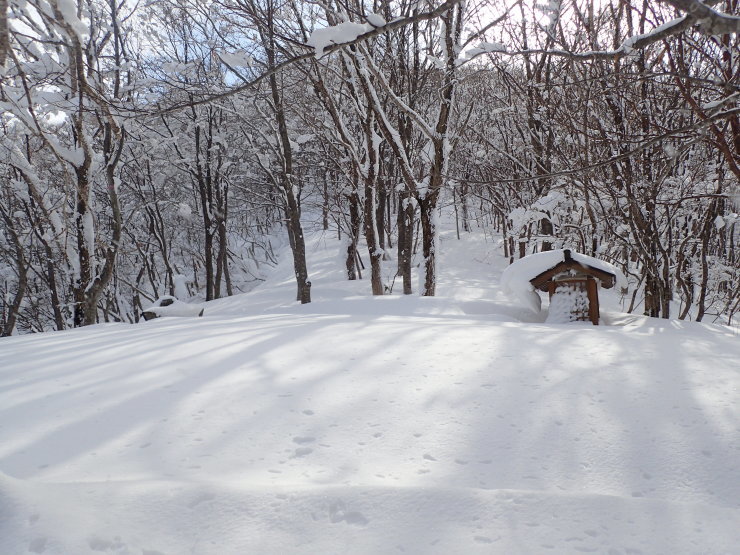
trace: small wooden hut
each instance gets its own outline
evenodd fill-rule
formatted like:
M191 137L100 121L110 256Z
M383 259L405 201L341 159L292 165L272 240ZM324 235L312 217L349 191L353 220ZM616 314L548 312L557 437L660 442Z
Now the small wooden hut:
M563 260L530 280L531 285L535 288L549 293L550 303L550 315L547 321L556 322L579 321L590 321L597 326L600 318L597 279L601 286L608 289L614 286L616 282L616 275L573 259L570 250L565 248Z

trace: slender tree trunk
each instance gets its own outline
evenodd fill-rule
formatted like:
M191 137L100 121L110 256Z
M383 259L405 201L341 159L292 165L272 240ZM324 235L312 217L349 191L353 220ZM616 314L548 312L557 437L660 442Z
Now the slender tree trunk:
M0 331L0 336L8 336L12 335L16 325L17 318L28 284L26 263L20 238L16 232L12 224L12 219L2 211L3 220L6 222L6 229L11 237L15 254L15 260L17 271L17 277L18 285L13 299L8 308L7 318L4 325Z
M326 170L323 173L323 191L322 214L322 229L326 232L329 228L329 204L328 181L329 174Z
M376 201L377 185L377 173L379 165L378 141L374 129L374 116L372 107L368 107L367 116L363 124L364 129L367 155L367 171L364 177L364 213L365 235L370 263L371 275L371 289L373 295L384 295L381 268L382 251L380 247L379 235L377 227L377 205Z
M403 283L403 292L406 296L412 294L411 266L413 241L414 215L415 210L411 202L411 196L407 191L399 192L397 219L398 237L397 243L398 261L398 268L397 273L402 277Z
M213 300L215 297L215 285L213 263L213 232L207 228L205 229L204 244L204 261L206 276L206 301Z
M110 124L105 124L103 135L103 149L105 160L105 175L108 194L108 199L112 214L112 235L110 243L105 249L102 267L97 268L97 272L87 293L85 325L94 324L97 320L97 305L105 289L110 282L114 274L117 254L119 250L122 236L123 220L115 180L115 169L120 159L124 141L124 133L120 129L116 134ZM114 146L114 138L118 139L117 147Z
M48 243L44 242L44 248L47 258L47 279L49 286L52 306L52 310L54 317L55 326L57 330L61 330L65 329L65 321L62 313L56 278L56 272L53 260L54 260L52 250Z
M355 193L351 193L349 197L350 223L350 231L348 235L348 241L346 263L347 274L348 280L356 280L358 277L356 269L357 265L357 242L359 238L361 220L359 204L359 196Z
M471 231L470 222L470 218L467 198L468 194L468 184L467 180L463 180L461 184L460 191L460 198L462 218L463 229L466 233Z
M269 77L269 82L272 104L277 126L277 137L282 159L282 169L280 179L289 232L292 239L292 250L297 289L296 299L303 304L311 303L311 283L308 278L304 236L300 220L300 206L294 190L293 175L293 154L286 119L284 105L276 75L273 71ZM264 26L260 27L260 32L267 59L268 70L276 67L276 52L274 31L275 6L270 2L264 8L265 21ZM251 9L255 14L260 12L255 1L250 0Z
M92 216L89 212L88 200L89 196L89 186L86 166L75 169L77 180L77 198L75 208L75 227L78 269L72 285L74 301L74 326L78 327L94 323L94 317L90 322L91 310L87 293L91 280L91 255L88 245L88 231L91 235L94 231L89 228L92 223Z
M308 275L305 251L305 241L300 221L296 199L292 192L292 185L286 189L286 201L289 208L289 225L291 229L295 246L293 252L294 270L296 278L297 288L296 300L300 301L303 305L311 302L311 283L308 279Z
M9 48L9 43L8 24L7 20L8 14L8 0L0 0L0 67L4 66Z
M385 215L388 202L388 196L386 186L382 179L377 179L377 205L375 214L376 218L376 227L378 235L378 243L379 249L383 252L382 256L383 260L387 259L385 252L386 245L385 242Z
M221 298L221 284L223 277L223 267L225 255L224 244L221 239L221 230L223 226L222 222L218 222L217 227L217 232L219 240L218 243L218 250L216 254L215 261L214 291L214 298Z
M220 266L222 269L222 273L226 288L226 293L229 297L233 295L233 290L229 268L228 244L225 221L219 227L219 254Z
M424 296L436 295L437 239L436 213L439 196L446 179L445 175L449 159L449 129L456 83L456 66L457 51L462 31L462 18L464 7L459 3L454 9L452 8L442 14L440 18L444 23L444 47L446 58L441 90L441 101L437 118L434 135L431 139L434 150L434 157L430 170L428 186L425 191L418 193L422 231L422 239L425 271L424 290L420 293Z
M543 238L541 248L543 252L552 250L552 243L549 238L552 237L554 231L552 223L549 217L547 217L540 220L540 233L544 236L548 237L547 239Z
M419 199L420 211L420 217L422 232L422 252L424 260L424 290L421 292L422 296L435 296L436 292L437 233L436 216L437 202L438 194L435 193Z

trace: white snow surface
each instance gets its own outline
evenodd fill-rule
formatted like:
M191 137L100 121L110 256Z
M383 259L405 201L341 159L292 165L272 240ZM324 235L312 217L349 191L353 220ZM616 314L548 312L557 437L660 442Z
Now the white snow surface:
M604 320L614 325L544 324L544 315L531 315L501 290L498 277L505 264L499 239L472 233L460 241L445 231L440 246L439 297L370 297L368 281L345 282L335 240L316 234L307 244L314 302L303 306L291 301L295 293L288 253L265 285L247 294L207 303L203 318L164 318L138 324L106 324L68 331L0 339L0 553L89 554L399 553L466 554L581 553L632 554L736 553L740 540L740 337L728 327L620 314L614 290L601 292Z

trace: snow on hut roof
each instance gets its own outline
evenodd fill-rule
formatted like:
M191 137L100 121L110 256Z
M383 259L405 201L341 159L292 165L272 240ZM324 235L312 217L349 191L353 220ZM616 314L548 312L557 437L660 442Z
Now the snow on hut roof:
M502 274L500 282L504 289L516 295L535 313L539 312L541 308L541 298L536 292L532 281L560 265L566 263L565 249L558 249L529 255L516 261L506 268ZM593 269L592 273L604 281L604 276L598 274L610 274L619 287L626 287L627 280L619 269L609 263L599 259L575 252L569 250L571 259L585 269ZM610 288L613 283L608 285Z

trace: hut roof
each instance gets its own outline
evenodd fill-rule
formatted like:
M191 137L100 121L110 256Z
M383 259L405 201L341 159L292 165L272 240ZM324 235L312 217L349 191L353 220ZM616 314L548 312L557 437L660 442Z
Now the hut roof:
M617 278L617 274L611 270L607 264L600 260L577 253L575 259L568 248L562 251L562 260L556 263L529 280L533 287L547 292L548 284L556 275L572 270L591 276L599 280L603 288L611 288L616 284Z

